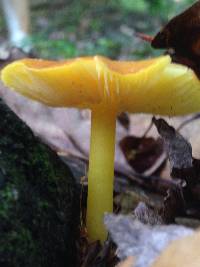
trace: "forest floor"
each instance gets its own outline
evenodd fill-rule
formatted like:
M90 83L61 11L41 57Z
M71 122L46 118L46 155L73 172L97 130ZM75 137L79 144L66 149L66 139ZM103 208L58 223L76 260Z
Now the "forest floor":
M115 212L119 214L132 214L141 202L148 206L146 212L153 211L149 220L158 213L164 224L173 222L195 228L200 225L200 212L197 206L198 200L193 186L183 189L181 183L175 183L171 176L173 176L179 180L185 181L185 172L180 168L183 159L179 158L180 167L179 174L173 175L173 161L169 156L169 148L166 147L166 140L160 137L150 115L141 115L123 114L118 117L117 128L115 170L115 183L114 200ZM146 14L135 14L134 19L132 14L122 14L113 9L108 10L100 5L94 9L87 8L81 13L78 6L74 7L70 6L63 8L55 3L45 12L45 5L40 7L35 6L32 11L32 30L33 34L31 38L34 48L34 53L40 57L58 59L90 54L100 54L114 58L125 59L139 59L163 53L159 51L154 51L149 44L134 36L137 31L154 35L160 28L161 19L146 17ZM53 148L72 169L77 181L83 188L83 199L85 199L87 182L86 173L89 150L90 122L90 112L73 109L50 108L26 99L4 88L1 83L0 95L6 102L33 130L43 141ZM166 118L164 119L177 130L175 137L167 141L171 144L178 142L176 138L179 133L187 140L181 139L181 145L173 153L183 154L187 152L187 141L192 145L193 153L188 155L188 159L200 158L200 139L199 134L200 128L199 117L194 117ZM98 242L88 246L83 230L80 243L80 267L114 266L116 262L113 244L107 244L102 248ZM5 64L11 59L25 56L13 50L7 59L1 61ZM193 179L192 172L196 172L199 165L194 163L187 174L189 178ZM174 186L176 190L180 190L179 194L174 194ZM2 30L2 40L4 40L5 30ZM193 119L186 124L182 124L191 118ZM167 126L167 135L171 129ZM59 19L65 14L66 19ZM187 200L190 193L191 199ZM80 199L80 203L86 203ZM195 181L195 186L199 184ZM86 206L82 206L83 211Z

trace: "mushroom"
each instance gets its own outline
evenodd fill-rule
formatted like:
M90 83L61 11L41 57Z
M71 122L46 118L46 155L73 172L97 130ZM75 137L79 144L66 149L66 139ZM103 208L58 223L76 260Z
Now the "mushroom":
M1 77L5 85L25 96L43 103L49 106L60 107L90 108L92 112L91 125L91 139L88 178L87 225L88 235L90 240L98 240L105 241L107 234L103 224L103 216L105 212L112 212L113 208L113 193L114 159L116 117L118 113L125 111L136 113L150 113L162 115L181 115L196 112L200 110L200 82L192 70L184 66L171 63L170 56L163 56L156 58L136 62L132 61L114 61L104 57L98 56L92 57L83 57L59 62L34 59L23 59L10 64L2 70Z

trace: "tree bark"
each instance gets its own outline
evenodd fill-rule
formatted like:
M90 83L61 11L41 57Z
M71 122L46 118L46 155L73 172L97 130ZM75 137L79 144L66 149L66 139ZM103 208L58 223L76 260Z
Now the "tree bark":
M35 137L27 126L6 106L0 101L0 112L1 116L0 123L0 266L9 267L67 267L74 266L75 238L78 214L77 203L75 199L76 191L74 179L68 167L59 159L57 155Z

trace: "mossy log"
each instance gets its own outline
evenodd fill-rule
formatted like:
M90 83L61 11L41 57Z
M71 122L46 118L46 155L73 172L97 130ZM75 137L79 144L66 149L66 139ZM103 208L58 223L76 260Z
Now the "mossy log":
M9 267L67 267L74 266L75 236L77 221L77 208L75 198L75 182L69 169L47 146L43 144L34 136L29 128L6 106L0 101L0 112L1 116L0 123L0 266Z

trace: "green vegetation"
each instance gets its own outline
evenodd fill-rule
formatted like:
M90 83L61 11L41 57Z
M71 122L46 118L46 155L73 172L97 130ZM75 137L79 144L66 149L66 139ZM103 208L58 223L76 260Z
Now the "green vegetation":
M55 0L46 10L42 9L33 11L33 42L36 50L41 57L50 58L62 58L71 57L88 54L101 54L115 58L119 57L128 58L142 58L155 53L146 42L142 43L134 36L134 31L144 32L150 34L155 34L163 23L195 1L188 0L180 1L170 0L166 1L152 0L127 0L95 1L83 0L81 1L66 1L61 8L56 9ZM45 26L42 31L38 23L39 19L35 20L39 16L50 17L51 21L47 19Z
M36 52L40 57L57 59L89 54L100 54L116 58L140 58L155 54L155 52L150 48L149 44L143 43L134 36L135 31L142 32L153 35L159 30L162 25L172 17L177 14L196 1L194 0L169 0L165 1L161 0L96 0L92 1L88 0L76 0L72 1L66 0L53 0L33 1L31 3L32 41ZM5 25L1 18L0 23L0 33L6 33L4 29Z

